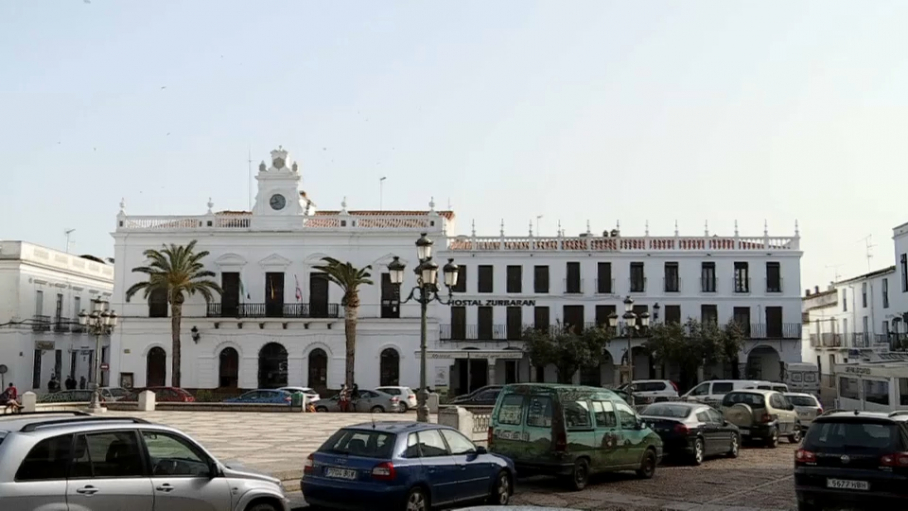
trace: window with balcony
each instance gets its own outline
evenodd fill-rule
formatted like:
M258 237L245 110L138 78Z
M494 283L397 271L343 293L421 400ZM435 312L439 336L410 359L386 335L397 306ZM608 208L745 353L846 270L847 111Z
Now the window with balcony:
M616 313L616 305L595 305L595 322L597 326L602 327L609 327L609 317L612 313Z
M750 287L749 266L747 262L734 262L734 293L750 293Z
M468 274L466 265L458 264L458 277L456 285L452 287L452 291L458 293L467 293L467 278Z
M645 292L646 283L644 267L644 262L632 262L630 265L630 292Z
M534 266L534 292L544 294L549 292L549 266Z
M285 276L283 272L266 272L265 307L265 313L267 317L283 317L284 295L284 278ZM327 278L321 276L320 280L322 280L327 284ZM325 285L325 297L327 300L327 285Z
M506 330L507 340L520 340L522 336L522 307L516 306L512 307L508 307L506 314Z
M391 282L390 273L381 273L381 309L380 313L382 318L400 318L400 285L396 285Z
M664 292L679 292L680 290L679 263L675 262L666 262L664 266Z
M867 283L863 282L861 287L862 299L862 306L863 308L867 308Z
M750 337L751 331L751 311L750 307L733 307L733 320L739 327L745 335L746 337Z
M846 312L848 311L848 309L847 290L843 288L842 293L842 297L843 311Z
M43 316L44 294L43 290L37 290L35 293L35 316Z
M479 340L492 340L494 328L493 319L493 307L478 307L478 323L477 334Z
M164 318L168 316L168 300L167 291L163 289L153 289L150 293L148 298L149 316L151 318Z
M701 292L708 293L712 293L716 292L716 270L714 262L703 262L701 265Z
M771 293L777 293L782 292L782 284L780 266L780 262L766 262L766 292Z
M494 286L493 281L494 272L493 271L493 266L489 265L480 265L478 268L478 276L477 289L478 293L493 293Z
M506 269L506 289L507 293L522 293L522 266L510 265Z
M666 305L664 308L664 322L667 324L679 324L682 322L681 305Z
M766 334L768 338L783 338L783 320L782 307L776 306L767 306L765 310Z
M602 294L610 294L613 292L613 288L611 263L607 262L599 262L597 268L597 293Z
M582 288L580 262L568 262L566 265L566 275L564 292L570 294L582 294Z
M883 278L881 287L882 289L882 304L883 308L889 308L889 293L888 278Z
M710 323L716 325L718 324L718 314L717 305L711 304L701 304L701 323L706 324Z
M563 308L563 315L564 321L563 321L565 328L573 329L576 333L580 333L582 331L584 322L584 305L565 305Z
M72 314L74 318L77 318L79 313L82 311L81 302L81 297L77 296L73 298L74 302L74 305L73 314Z
M309 304L311 317L318 318L325 318L329 316L329 281L323 273L319 272L311 272L309 278Z
M545 306L536 306L534 309L534 328L538 330L547 331L550 325L550 311L549 307Z
M450 338L453 340L465 340L467 328L466 308L462 306L453 306L450 308L451 322L451 327Z
M901 276L902 284L902 288L903 292L908 292L908 254L903 253L900 257Z
M240 298L240 274L237 272L223 272L221 276L222 280L221 286L223 291L221 298L221 310L220 312L222 317L238 317Z

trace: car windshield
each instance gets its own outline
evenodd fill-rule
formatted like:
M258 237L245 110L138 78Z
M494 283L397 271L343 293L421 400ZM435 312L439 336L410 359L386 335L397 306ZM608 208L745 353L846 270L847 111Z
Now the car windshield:
M814 407L818 406L814 398L807 396L798 396L788 395L786 397L791 404L795 406Z
M752 408L765 408L765 396L761 394L745 392L734 392L726 395L723 399L722 406L729 407L739 404L744 404L748 405Z
M340 429L319 448L318 452L325 453L349 455L385 459L390 459L396 438L396 434L374 431L351 429Z
M896 444L900 442L898 427L892 423L847 421L838 422L832 421L814 423L809 430L805 440L805 449L811 450L838 449L879 450L897 450L902 448Z
M641 415L650 416L681 419L686 418L691 414L691 407L681 405L663 404L653 404L644 409Z

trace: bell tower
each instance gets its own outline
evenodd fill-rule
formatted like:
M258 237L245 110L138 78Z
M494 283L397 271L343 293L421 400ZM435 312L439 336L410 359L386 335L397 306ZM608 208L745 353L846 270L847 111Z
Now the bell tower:
M299 185L301 178L296 161L290 164L288 151L280 147L271 152L271 165L267 167L264 161L259 166L259 171L256 177L258 189L253 210L252 228L256 229L273 230L288 230L299 226L305 211L305 206L299 190Z

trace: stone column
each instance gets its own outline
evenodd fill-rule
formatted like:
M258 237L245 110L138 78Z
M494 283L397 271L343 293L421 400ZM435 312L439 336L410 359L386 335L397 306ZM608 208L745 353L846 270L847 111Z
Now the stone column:
M495 385L496 383L495 376L496 378L496 364L497 360L491 357L488 361L488 385Z

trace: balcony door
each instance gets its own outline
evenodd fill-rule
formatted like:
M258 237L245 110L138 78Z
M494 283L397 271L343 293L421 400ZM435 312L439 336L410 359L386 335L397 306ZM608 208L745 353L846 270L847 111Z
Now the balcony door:
M266 311L266 317L283 317L284 295L284 273L268 272L266 275L266 288L265 292L266 300L265 305Z
M222 275L222 285L223 293L221 297L221 317L238 317L240 290L240 281L238 272L224 272Z
M309 302L311 317L320 318L328 317L329 307L329 282L326 276L321 273L311 273L309 284Z
M392 284L389 273L382 273L381 278L381 318L400 318L400 286Z

